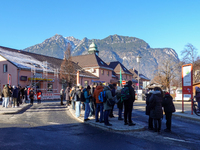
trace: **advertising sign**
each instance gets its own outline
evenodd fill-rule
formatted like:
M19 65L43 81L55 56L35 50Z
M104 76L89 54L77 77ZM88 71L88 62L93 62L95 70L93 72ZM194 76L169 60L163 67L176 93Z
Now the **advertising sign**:
M184 102L183 104L184 97L187 98L188 98L192 99L193 97L193 68L192 64L186 64L188 65L183 65L182 68L182 112L184 112ZM191 114L193 114L193 109L191 112ZM192 105L191 108L192 109Z

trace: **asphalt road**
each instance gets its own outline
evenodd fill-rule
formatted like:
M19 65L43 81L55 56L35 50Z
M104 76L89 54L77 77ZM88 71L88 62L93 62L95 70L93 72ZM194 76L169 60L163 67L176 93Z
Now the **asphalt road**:
M81 123L77 121L71 117L69 112L64 106L60 106L58 102L46 102L39 105L35 104L31 107L25 111L19 114L9 115L0 115L0 149L7 150L14 149L19 150L17 149L24 150L22 149L31 150L40 149L44 150L49 149L60 149L75 150L79 149L88 150L105 150L109 149L110 150L115 149L113 150L148 149L157 150L164 149L162 150L175 149L179 150L190 149L198 149L200 145L199 141L200 137L199 130L199 123L193 122L188 122L187 120L173 119L173 125L175 125L171 134L167 133L163 133L159 134L149 131L127 132L112 132L94 127L88 124ZM133 120L142 123L146 125L147 119L143 112L138 111L138 112L133 113Z

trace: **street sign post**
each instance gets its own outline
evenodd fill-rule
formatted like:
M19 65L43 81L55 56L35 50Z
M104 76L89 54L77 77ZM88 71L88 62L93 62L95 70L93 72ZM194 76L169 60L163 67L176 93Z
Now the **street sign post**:
M122 82L122 85L125 85L126 83L126 81L124 79Z
M184 97L190 97L192 100L193 96L193 65L191 64L185 64L187 65L183 65L182 68L182 112L184 112ZM191 114L193 114L193 104L191 100Z

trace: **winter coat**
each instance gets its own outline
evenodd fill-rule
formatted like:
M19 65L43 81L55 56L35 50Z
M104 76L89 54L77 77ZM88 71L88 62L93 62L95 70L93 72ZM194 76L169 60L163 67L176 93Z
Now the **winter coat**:
M91 94L90 96L86 88L84 89L83 89L85 100L86 98L85 103L89 103L90 101Z
M29 93L29 97L30 99L34 99L34 94L35 94L33 90L32 89Z
M130 85L126 85L123 87L128 87L129 88L130 98L129 97L128 101L133 102L135 101L135 93L134 88Z
M199 87L196 91L196 101L199 102L200 102L200 89Z
M164 108L164 112L167 113L165 112L171 113L175 111L175 108L173 103L173 99L170 94L165 94L165 97L163 99L162 105Z
M66 100L70 100L70 88L68 86L65 91L66 99Z
M16 88L13 90L12 97L14 98L18 98L18 88Z
M75 89L71 91L70 96L72 100L75 100L75 95L74 97L76 90Z
M103 86L99 86L101 85L97 86L94 92L93 96L95 99L97 104L98 103L104 103L100 101L99 100L98 95L99 97L99 93L103 91Z
M106 91L106 95L107 101L105 102L104 103L104 110L111 110L112 108L113 107L108 105L108 99L109 100L111 100L115 98L112 96L111 89L107 86L105 86L104 89Z
M159 119L163 118L162 104L163 98L163 97L160 91L153 91L151 96L149 100L151 106L150 113L150 117L154 119Z
M117 103L117 107L120 109L123 109L123 101L121 99L121 90L120 92L116 92L117 101L118 100L120 101Z
M151 106L149 100L152 94L152 92L150 92L144 95L146 95L146 113L145 111L146 115L150 115Z
M3 93L4 97L9 97L10 95L9 88L6 86L5 85L2 91L2 95Z
M77 101L81 101L81 89L78 88L76 89Z

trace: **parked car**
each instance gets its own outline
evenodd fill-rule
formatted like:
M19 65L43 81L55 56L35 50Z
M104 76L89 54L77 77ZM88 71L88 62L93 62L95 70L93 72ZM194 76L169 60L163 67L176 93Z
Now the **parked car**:
M173 100L178 101L180 101L178 100L182 101L182 88L177 88L179 89L176 89L175 95L175 99ZM190 95L185 94L183 100L185 101L189 101L191 99L190 96Z

